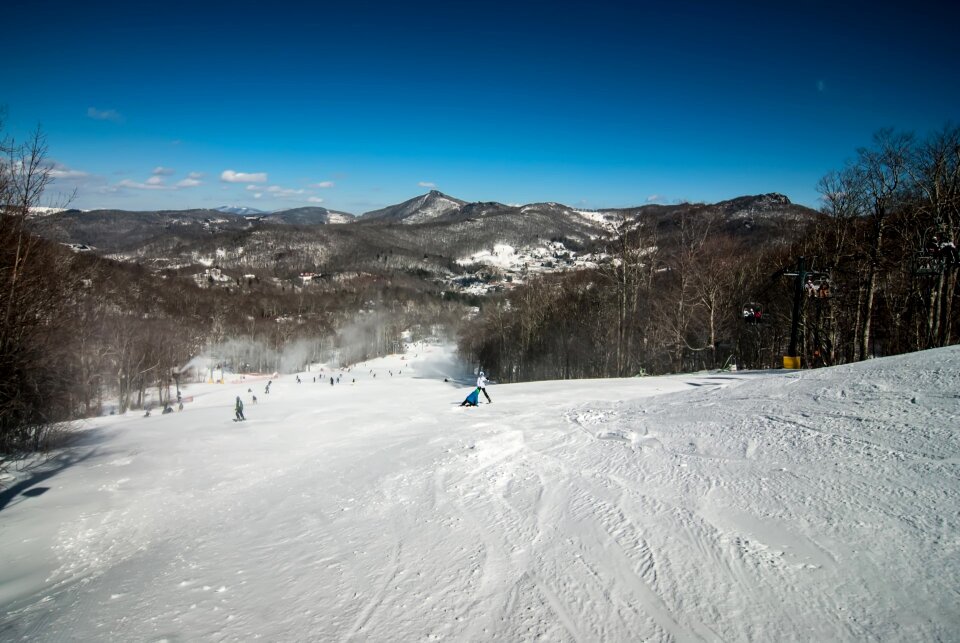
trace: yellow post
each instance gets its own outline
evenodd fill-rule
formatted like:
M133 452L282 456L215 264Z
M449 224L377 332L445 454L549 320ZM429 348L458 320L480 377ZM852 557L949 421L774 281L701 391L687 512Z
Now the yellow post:
M788 356L783 356L783 367L786 369L801 369L801 358L798 356L794 357Z

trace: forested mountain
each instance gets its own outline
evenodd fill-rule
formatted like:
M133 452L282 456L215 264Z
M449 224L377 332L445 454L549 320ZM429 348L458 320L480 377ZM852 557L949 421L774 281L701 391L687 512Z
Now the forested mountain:
M82 211L70 210L32 218L33 229L46 238L63 243L88 246L104 256L144 262L156 268L215 265L226 270L259 271L271 276L289 277L305 271L328 273L390 269L414 271L443 279L464 272L460 265L483 264L482 253L508 246L517 256L517 267L535 267L547 254L602 254L605 241L616 226L652 223L661 243L670 246L676 242L676 221L685 216L720 216L719 229L752 238L756 244L781 243L817 213L793 204L780 194L745 197L716 204L651 205L617 210L585 211L552 202L513 207L495 202L468 203L434 192L357 218L318 207L300 208L280 212L239 215L211 210L132 212L109 210Z

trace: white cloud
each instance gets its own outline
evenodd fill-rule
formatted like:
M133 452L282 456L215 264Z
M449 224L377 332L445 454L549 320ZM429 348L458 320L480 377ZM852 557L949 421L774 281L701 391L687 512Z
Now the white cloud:
M325 200L319 197L312 196L307 199L309 203L321 203Z
M87 117L97 120L105 120L119 122L123 119L120 113L112 109L100 110L90 106L87 111Z
M58 163L53 166L49 173L50 177L56 180L73 181L89 178L89 174L85 172L71 169L64 165Z
M255 193L253 196L254 199L259 199L262 197L262 193Z
M164 185L159 177L151 177L147 182L143 183L134 181L129 179L125 179L116 184L116 187L143 190L164 190L175 189L170 186Z
M191 172L188 174L188 178L197 180L202 178L204 177L204 173L200 172Z
M306 191L303 189L296 189L286 188L276 185L272 185L265 189L268 192L278 197L290 197L304 194Z
M265 188L254 184L246 185L246 191L257 192L265 192L275 198L279 198L283 199L288 198L298 197L308 193L306 189L299 189L287 188L277 185L271 185Z
M268 181L266 172L251 173L235 172L233 169L223 170L220 177L221 181L232 183L264 183Z
M658 201L662 199L661 195L657 194L654 194L647 197L646 200L647 203L652 203Z
M161 166L157 166L152 172L153 175L158 176L169 176L174 174L175 170Z
M186 188L195 187L201 185L202 181L198 180L195 178L190 177L180 180L176 185L177 187Z
M324 189L331 188L335 186L334 181L331 181L323 181L310 185L310 187Z
M418 183L419 188L420 187L429 188L435 188L437 187L435 183L432 182L422 181Z

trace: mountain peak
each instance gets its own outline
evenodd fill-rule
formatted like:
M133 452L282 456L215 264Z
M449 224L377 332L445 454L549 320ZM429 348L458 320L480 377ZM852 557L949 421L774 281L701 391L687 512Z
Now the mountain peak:
M465 202L434 189L422 195L408 200L402 203L362 214L362 219L368 221L373 220L407 224L422 223L436 218L458 209L465 205Z

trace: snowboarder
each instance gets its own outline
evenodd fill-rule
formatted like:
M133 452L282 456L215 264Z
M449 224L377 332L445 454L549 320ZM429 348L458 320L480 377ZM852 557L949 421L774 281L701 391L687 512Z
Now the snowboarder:
M479 374L477 381L477 389L483 393L489 403L493 403L489 396L486 390L486 386L488 382L483 371L482 370Z
M479 400L479 394L481 389L479 387L472 390L471 392L461 404L460 406L478 406Z
M237 395L235 405L235 414L236 416L235 421L244 421L245 419L243 412L243 404L240 396Z

